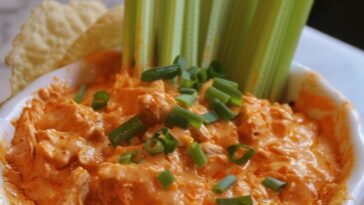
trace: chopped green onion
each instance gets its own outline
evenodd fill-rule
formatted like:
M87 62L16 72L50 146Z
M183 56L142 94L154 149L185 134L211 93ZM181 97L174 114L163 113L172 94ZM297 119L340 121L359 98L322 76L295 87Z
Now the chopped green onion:
M249 194L245 196L233 198L220 198L216 199L216 204L219 205L253 205L253 201Z
M176 57L173 62L174 65L179 65L181 69L186 69L187 67L187 62L185 58L183 56L179 55L177 56Z
M228 151L228 157L231 162L236 164L241 165L245 163L254 155L255 151L250 147L246 145L242 144L238 143L240 144L236 144L229 146ZM241 157L237 156L239 151L241 151L241 148L245 149L247 151Z
M199 143L195 142L194 141L190 147L189 147L187 151L189 155L193 161L197 166L198 167L203 167L208 161L207 157L206 156L200 146Z
M171 153L175 150L178 144L178 142L172 135L169 131L168 128L161 128L155 135L155 137L159 137L159 139L162 143L164 147L164 151L166 154Z
M121 155L120 155L119 159L119 163L122 164L138 163L144 159L144 155L143 157L142 154L137 150L132 150L132 151L124 153Z
M126 142L136 135L144 131L145 128L143 124L138 115L135 115L135 116L131 118L127 121L112 131L109 135L109 139L112 145L116 146L124 142Z
M239 86L237 82L232 81L221 78L216 77L214 78L213 79L215 84L223 84L229 87L233 88L238 89L238 85Z
M230 101L231 97L223 92L212 86L210 86L207 90L205 94L205 98L209 100L210 101L216 98L217 99L224 103L225 104L226 104Z
M225 104L218 99L215 98L210 101L211 102L211 106L216 113L223 119L228 120L230 120L236 117L238 115L234 113L225 105Z
M188 120L184 118L179 116L176 114L172 112L170 113L169 114L166 119L166 126L171 127L177 126L182 128L185 129L187 128L189 123L188 124Z
M164 151L164 146L160 139L152 137L153 138L148 139L143 145L144 149L149 153L155 155L153 154L157 154L160 153Z
M99 110L105 107L106 107L107 104L110 97L109 94L105 91L99 91L95 93L93 97L93 100L91 105L94 110Z
M172 113L176 114L178 116L187 120L189 125L194 126L192 127L200 128L204 121L204 119L200 116L190 111L179 106L175 106L172 111Z
M87 89L87 86L86 85L82 85L79 89L77 93L74 98L74 101L79 104L80 104L84 97Z
M166 80L167 79L172 79L178 75L180 74L180 66L178 65L169 65L171 66L166 66L149 69L143 72L141 77L142 81L148 81L148 82L157 80L162 79Z
M219 120L220 119L217 113L213 111L209 111L211 112L208 112L202 115L202 116L205 120L206 125L207 124L210 124Z
M204 83L208 80L208 76L207 71L206 69L200 69L197 73L197 78L200 83Z
M178 91L182 94L195 94L197 91L195 89L191 88L182 88Z
M229 175L227 176L216 184L212 189L214 193L220 194L224 192L226 190L230 188L236 181L236 177L233 175Z
M262 182L263 185L277 192L279 192L283 187L287 185L287 183L272 177L266 177Z
M220 78L224 78L226 75L226 71L223 64L219 61L217 60L213 60L210 64L207 70L207 74L208 74L210 78L218 77Z
M226 94L230 96L231 98L230 100L231 104L238 106L241 106L241 101L242 93L236 88L231 87L231 83L227 83L226 81L220 81L222 80L215 81L214 79L213 86L214 87Z
M197 96L197 95L196 91L194 94L182 94L176 97L175 99L179 102L185 107L191 106L196 100Z
M180 87L185 88L192 88L195 84L197 81L192 79L191 74L191 73L185 70L182 70L181 75L179 79L180 83Z
M171 183L172 184L175 180L175 179L173 175L169 170L164 170L166 171L161 172L158 176L157 178L160 182L165 190L166 189L167 189Z

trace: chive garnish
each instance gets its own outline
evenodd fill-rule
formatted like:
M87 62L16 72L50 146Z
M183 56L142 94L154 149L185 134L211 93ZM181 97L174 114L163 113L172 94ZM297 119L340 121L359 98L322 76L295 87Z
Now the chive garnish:
M94 110L99 110L107 106L108 101L110 97L108 93L105 91L99 91L94 94L93 99L91 106Z
M212 189L213 192L219 194L223 193L223 192L231 187L236 181L236 177L233 175L229 175L227 176L218 182Z
M157 178L160 182L165 190L166 189L167 189L171 183L172 184L175 180L175 179L173 175L169 170L164 170L166 171L161 172L158 176Z
M195 142L193 142L190 146L187 151L192 160L197 166L198 167L203 167L208 161L206 156L200 146L199 143Z
M214 80L214 83L223 84L227 86L232 88L236 88L237 89L239 85L238 84L237 82L232 81L221 78L216 77L212 80Z
M253 205L253 201L249 194L245 196L233 198L220 198L216 199L216 204L219 205Z
M223 92L219 90L212 86L210 86L207 90L205 94L205 98L209 100L210 101L215 98L216 98L225 104L226 104L230 101L231 97Z
M254 155L255 151L250 147L246 145L238 143L239 144L234 144L228 147L228 157L231 162L236 164L241 165L245 163ZM241 157L237 156L238 154L237 152L241 151L241 149L243 149L246 151Z
M178 142L169 131L168 128L162 128L158 133L159 136L158 136L162 143L164 147L164 151L166 154L171 153L175 150L178 144Z
M132 151L121 154L119 158L119 163L122 164L138 163L144 159L144 155L143 157L142 154L137 150L132 150Z
M206 125L207 124L210 124L219 120L220 119L216 112L212 111L208 112L202 115L202 116L205 120Z
M148 139L143 145L144 148L148 153L153 155L156 154L160 153L164 151L164 146L160 139L152 137L153 138Z
M167 115L166 122L165 121L166 126L171 128L175 126L177 126L184 129L187 129L188 125L189 124L187 119L184 118L179 116L176 114L172 112L171 112L168 116Z
M187 67L187 62L185 58L183 56L179 55L177 56L176 56L173 62L174 65L179 65L181 69L186 69Z
M187 120L188 124L194 127L199 128L200 128L204 121L204 119L200 116L190 111L179 106L175 106L172 111L172 113L179 117L184 119Z
M171 65L167 66L159 67L149 69L143 72L141 76L142 81L146 81L148 82L163 79L163 80L172 79L178 75L180 74L180 69L181 71L180 65Z
M197 98L197 93L192 93L194 94L182 94L176 97L175 99L185 107L191 106L196 100Z
M225 81L219 80L214 80L213 85L213 86L222 92L230 96L231 97L230 102L232 104L237 106L241 106L241 100L242 94L238 89L233 87L232 81L228 82L230 81L224 80ZM217 77L216 79L218 79Z
M87 88L87 86L86 85L82 85L79 89L74 98L74 101L79 104L81 103L85 95Z
M216 77L223 78L226 76L226 71L224 67L223 63L217 60L213 60L210 64L207 70L207 75L208 73L209 78L212 78Z
M112 145L116 146L124 142L128 142L131 138L140 133L145 129L143 124L138 115L135 115L135 116L131 118L127 121L112 131L108 136L110 141Z
M229 120L234 119L232 118L236 117L236 114L231 111L224 103L219 100L215 98L210 101L210 104L213 109L222 119Z
M193 94L197 92L195 89L191 88L182 88L178 91L182 94Z
M287 185L287 183L285 182L272 177L266 177L262 182L263 185L277 192L279 192L283 187Z

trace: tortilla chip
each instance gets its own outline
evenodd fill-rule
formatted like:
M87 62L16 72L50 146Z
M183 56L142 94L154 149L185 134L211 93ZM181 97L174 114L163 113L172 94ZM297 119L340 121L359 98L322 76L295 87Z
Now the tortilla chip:
M11 85L13 95L20 91L28 84L41 75L57 68L57 66L67 50L78 36L87 29L87 27L96 21L106 10L103 4L98 1L78 0L70 1L70 5L64 5L54 1L43 1L39 8L33 10L30 17L21 28L21 30L13 42L13 47L5 59L5 63L12 68Z
M101 17L91 26L87 30L86 32L79 36L79 37L72 45L67 51L63 59L58 66L59 67L66 65L102 50L111 49L117 48L121 46L122 42L122 29L124 6L116 6Z

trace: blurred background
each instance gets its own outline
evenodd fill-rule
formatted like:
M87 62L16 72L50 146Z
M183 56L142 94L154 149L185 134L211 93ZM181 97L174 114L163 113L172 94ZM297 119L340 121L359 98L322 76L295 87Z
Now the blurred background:
M358 109L364 118L364 89L362 89L362 81L364 81L364 40L364 0L316 0L309 19L308 24L303 33L295 56L295 61L299 62L315 70L325 76L331 84L349 98ZM0 101L6 99L10 92L10 87L8 81L10 74L10 69L6 68L2 59L10 49L12 40L18 32L22 22L30 15L31 9L37 6L42 0L0 0L0 97ZM111 6L122 2L122 0L104 0L106 5ZM58 0L61 2L66 2L69 0Z

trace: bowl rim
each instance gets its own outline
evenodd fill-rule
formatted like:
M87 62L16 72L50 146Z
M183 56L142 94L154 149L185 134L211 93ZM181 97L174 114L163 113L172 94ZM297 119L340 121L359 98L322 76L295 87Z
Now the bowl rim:
M11 123L13 119L19 115L24 106L28 105L30 100L35 96L38 90L51 84L55 78L65 81L68 86L72 87L90 81L95 75L91 75L85 78L81 73L90 72L93 68L90 64L85 61L81 60L44 75L34 81L22 91L5 102L0 107L0 138L1 142L8 146L12 137L8 137L15 130ZM349 110L349 120L353 146L354 150L355 163L350 176L347 180L350 198L345 204L349 205L360 204L364 204L364 193L360 193L364 190L364 160L360 157L364 155L364 141L363 128L359 114L352 105ZM318 82L325 92L339 103L347 103L351 104L348 99L333 87L323 76L309 68L301 64L294 62L291 69L289 79L296 75L302 75L306 73L312 73L317 76L319 80ZM0 178L0 204L5 204L7 201L5 192L3 188L3 181L1 176ZM0 166L0 171L2 174L2 166Z

